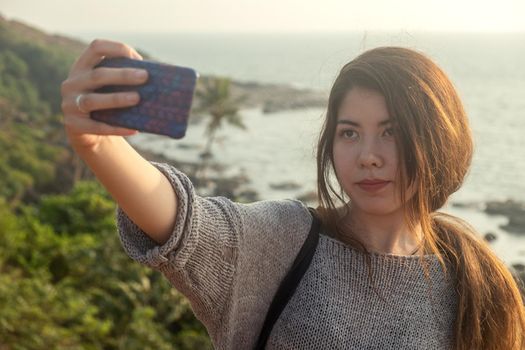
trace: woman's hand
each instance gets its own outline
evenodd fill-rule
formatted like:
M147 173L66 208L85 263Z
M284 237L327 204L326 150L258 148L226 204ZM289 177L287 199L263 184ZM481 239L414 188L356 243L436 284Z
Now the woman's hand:
M93 69L104 57L125 57L142 60L141 56L131 47L123 43L105 40L95 39L78 58L73 65L66 80L61 85L62 102L61 106L64 117L65 129L71 146L78 152L94 150L100 142L112 135L127 136L135 134L136 130L113 126L91 119L88 114L94 110L134 106L139 102L140 97L137 92L102 93L94 93L93 90L106 85L136 85L144 83L147 79L147 71L142 69L128 68L112 68L102 67Z

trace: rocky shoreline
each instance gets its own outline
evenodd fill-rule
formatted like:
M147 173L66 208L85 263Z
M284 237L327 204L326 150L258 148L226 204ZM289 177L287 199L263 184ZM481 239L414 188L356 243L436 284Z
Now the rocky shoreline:
M247 203L259 200L259 194L254 190L249 187L249 180L246 175L241 173L233 176L224 176L224 166L217 162L207 159L200 162L185 162L169 158L161 154L157 153L141 148L134 144L133 146L137 152L147 160L162 163L167 163L174 166L188 176L190 180L199 194L205 196L223 196L238 202L243 202Z
M304 88L299 88L283 84L277 84L253 82L244 82L231 80L231 94L233 100L238 100L238 106L242 109L260 108L266 114L274 113L287 110L303 109L308 108L325 108L328 100L328 93ZM200 75L197 85L197 89L208 80L217 77L209 75ZM196 122L200 121L202 116L192 114L191 119ZM199 105L198 98L199 97L195 96L195 104Z
M201 190L206 195L214 196L219 195L223 195L234 200L241 198L247 201L254 201L259 200L259 194L254 190L248 187L250 182L247 176L243 174L227 177L223 176L224 170L224 165L217 161L211 160L207 160L188 162L182 162L142 148L135 144L134 148L145 158L153 161L169 163L175 166L186 174L190 178L196 189ZM457 202L452 204L453 207L470 209L483 212L491 216L502 216L508 219L507 223L499 226L502 230L512 235L525 236L525 202L510 200L503 201L489 201L485 203L465 203ZM278 190L289 191L297 191L301 189L301 184L291 181L280 183L273 183L269 184L270 188ZM311 191L299 195L298 199L305 201L312 202L317 199L315 191ZM497 239L497 235L490 232L485 232L484 237L489 243ZM206 177L201 177L203 169L206 173Z
M273 113L285 110L289 110L311 108L325 108L328 98L328 94L322 92L309 89L302 89L282 84L266 84L251 82L244 82L232 81L232 94L235 96L246 96L246 100L242 104L242 108L250 108L259 107L265 114Z
M453 203L451 206L461 208L468 208L481 211L491 216L503 216L508 219L507 223L500 226L501 229L511 234L516 235L525 236L525 202L518 201L509 199L504 201L490 201L483 203ZM488 237L489 241L493 240L492 237Z
M148 160L168 163L174 165L189 177L199 194L207 196L224 196L235 201L247 203L260 200L260 195L250 185L250 181L243 173L232 176L223 176L224 168L220 163L207 161L195 162L181 162L141 148L134 145L138 152ZM453 206L461 208L470 208L477 211L481 211L489 215L496 215L508 218L508 223L500 226L501 229L513 235L525 236L525 203L511 200L505 201L491 201L484 203L452 203ZM521 289L525 294L525 262L523 263L513 263L510 267L520 284ZM296 191L301 187L292 181L279 184L270 184L273 189ZM299 200L312 203L316 201L316 193L310 192L298 197ZM487 231L483 237L489 244L498 239L497 235Z

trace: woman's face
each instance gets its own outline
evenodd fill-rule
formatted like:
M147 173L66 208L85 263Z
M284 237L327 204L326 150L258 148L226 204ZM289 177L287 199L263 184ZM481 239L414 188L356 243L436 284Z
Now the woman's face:
M381 94L375 91L359 87L353 87L345 96L338 111L336 130L333 146L334 166L339 183L352 202L352 210L358 210L371 215L383 215L393 213L401 209L399 181L396 177L398 165L398 155L395 138L395 126L389 116L385 100ZM413 189L409 189L406 196L406 201L413 196Z

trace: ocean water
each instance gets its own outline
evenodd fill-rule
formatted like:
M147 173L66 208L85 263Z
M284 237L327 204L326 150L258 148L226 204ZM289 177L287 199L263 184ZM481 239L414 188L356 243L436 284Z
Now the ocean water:
M471 169L462 188L450 197L450 204L457 202L479 203L490 200L525 199L525 34L441 34L400 32L396 33L279 34L204 34L172 33L141 34L127 33L84 33L77 35L88 41L98 37L121 41L140 49L165 62L193 67L202 73L229 76L237 80L288 84L327 92L342 65L364 50L378 46L402 46L420 50L432 57L448 74L461 96L470 119L476 147ZM250 178L252 187L259 192L261 199L272 199L293 197L315 190L316 175L315 162L315 146L325 110L313 108L265 115L256 109L241 111L249 130L241 131L226 125L218 134L218 141L214 148L215 157L226 164L231 173L245 172ZM468 220L482 233L490 231L501 237L492 246L507 262L523 261L525 253L525 236L508 235L498 227L507 220L503 217L489 217L475 209L460 209L447 205L444 210ZM142 134L132 137L129 141L179 159L195 160L205 141L203 125L191 125L185 139L177 141L159 136ZM270 185L290 181L299 184L300 188L293 191L280 191L272 189Z

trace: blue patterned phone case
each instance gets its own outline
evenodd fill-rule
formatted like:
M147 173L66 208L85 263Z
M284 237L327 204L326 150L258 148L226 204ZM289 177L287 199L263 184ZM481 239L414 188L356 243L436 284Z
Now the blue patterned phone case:
M169 136L178 139L184 137L190 112L198 74L194 69L150 61L125 58L105 58L95 67L127 67L144 69L148 71L148 81L141 85L119 85L105 86L94 91L100 93L106 93L128 91L137 91L140 96L140 101L137 105L130 107L91 111L90 115L92 119L114 125L156 134Z

